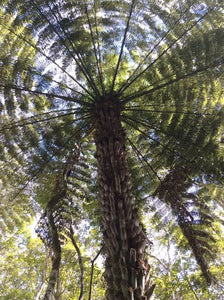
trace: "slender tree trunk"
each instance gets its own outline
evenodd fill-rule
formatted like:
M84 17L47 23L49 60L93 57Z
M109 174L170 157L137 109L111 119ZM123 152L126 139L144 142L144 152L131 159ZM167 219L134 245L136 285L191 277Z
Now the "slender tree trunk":
M70 227L70 238L74 247L76 251L78 256L78 260L80 269L80 292L78 300L82 300L83 299L84 289L84 268L82 258L81 252L74 238L74 232L71 224Z
M45 263L44 269L42 273L42 279L41 279L42 281L38 290L38 292L34 300L39 300L42 292L45 286L46 275L49 261L50 255L47 254L46 258Z
M50 234L51 241L52 247L52 266L49 278L48 284L43 300L53 300L54 298L54 294L55 288L59 275L59 271L61 259L61 248L57 230L56 226L54 222L53 212L52 209L48 209L47 212L47 217L49 222Z
M57 300L62 300L62 295L63 293L61 283L60 276L57 276L57 282L56 291L54 295L54 299Z
M154 287L150 288L149 279L149 266L144 256L147 238L139 218L132 193L132 188L131 177L128 169L125 145L125 133L121 123L121 113L119 103L115 98L106 96L96 103L96 122L95 126L96 130L95 136L96 152L98 163L99 197L102 218L102 222L104 238L104 251L106 255L105 277L107 284L107 289L106 298L111 300L134 299L149 299L150 295Z

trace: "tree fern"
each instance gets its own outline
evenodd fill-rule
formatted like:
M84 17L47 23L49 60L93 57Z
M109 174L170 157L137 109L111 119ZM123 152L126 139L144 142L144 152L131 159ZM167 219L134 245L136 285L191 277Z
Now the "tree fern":
M98 166L98 184L93 180L86 185L96 191L104 242L105 262L105 276L108 287L106 297L110 299L149 299L155 286L149 279L149 268L146 256L147 237L140 216L140 211L147 203L147 199L157 191L160 198L171 206L204 274L210 283L211 279L203 253L198 251L202 231L193 228L194 217L185 228L187 210L181 196L187 193L185 181L194 182L199 178L200 182L222 184L221 176L223 172L222 153L219 143L223 128L223 97L222 93L224 52L223 47L223 7L216 1L180 1L176 4L171 1L121 1L118 6L115 1L57 1L27 0L22 3L13 0L2 2L0 26L2 30L2 56L0 90L3 99L1 107L1 141L11 157L11 162L3 155L3 169L8 170L15 160L23 163L15 168L15 173L24 172L14 194L14 200L35 180L40 183L42 174L57 162L63 162L78 142L87 143L89 154L87 162ZM173 192L165 185L166 179L181 191L173 196ZM191 172L185 172L173 180L170 176L174 170L187 170ZM196 205L202 219L201 205ZM180 202L173 203L177 194ZM204 244L203 249L209 250L209 246Z

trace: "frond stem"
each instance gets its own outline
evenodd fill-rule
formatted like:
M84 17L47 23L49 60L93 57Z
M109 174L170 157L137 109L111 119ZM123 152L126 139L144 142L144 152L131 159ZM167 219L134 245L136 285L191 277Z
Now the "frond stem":
M192 71L186 74L180 76L167 82L157 86L149 90L144 91L142 92L140 91L136 93L126 97L121 100L122 105L124 105L132 100L143 96L148 95L156 91L173 84L179 82L179 81L189 77L191 77L199 73L206 71L211 68L213 67L217 67L223 64L224 64L224 58L222 58L223 60L223 62L215 62L212 64Z
M127 34L129 29L129 26L132 14L134 8L135 0L132 0L132 1L128 17L125 30L124 33L123 39L122 41L121 48L118 60L115 71L113 78L112 84L111 87L111 92L113 91L117 75L121 60L123 53L124 48Z

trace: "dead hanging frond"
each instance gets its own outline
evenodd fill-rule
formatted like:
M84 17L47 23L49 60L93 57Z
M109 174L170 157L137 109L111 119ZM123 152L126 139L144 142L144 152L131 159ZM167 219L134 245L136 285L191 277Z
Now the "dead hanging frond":
M198 201L197 196L193 193L186 193L191 184L191 180L188 178L191 171L191 167L178 167L173 169L168 173L155 193L161 200L170 205L183 234L187 240L196 260L199 265L204 276L208 284L211 284L212 280L212 276L209 270L208 261L209 257L213 259L212 244L216 241L203 225L207 226L213 222L213 219L208 210L208 206L200 201Z
M104 245L102 245L102 246L96 255L91 261L91 273L90 278L89 293L89 298L87 299L91 300L92 288L93 281L94 265L95 262L99 256L103 249Z

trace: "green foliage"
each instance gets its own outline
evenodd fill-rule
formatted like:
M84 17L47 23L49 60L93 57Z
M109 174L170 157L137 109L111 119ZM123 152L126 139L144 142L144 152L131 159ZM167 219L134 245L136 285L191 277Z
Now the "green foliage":
M24 224L23 230L17 223L17 228L20 228L11 233L1 237L1 261L0 265L1 275L1 295L2 299L34 299L40 287L44 272L45 260L45 255L42 243L39 240L31 238L28 229L28 223Z

